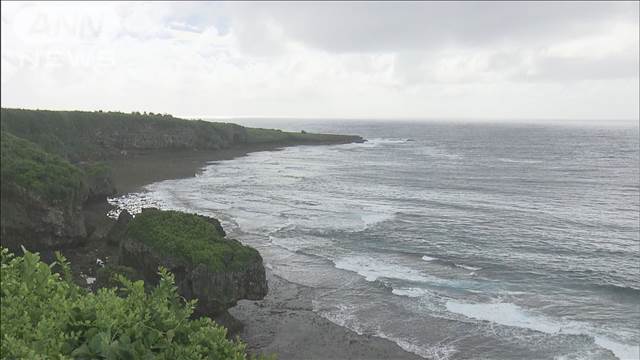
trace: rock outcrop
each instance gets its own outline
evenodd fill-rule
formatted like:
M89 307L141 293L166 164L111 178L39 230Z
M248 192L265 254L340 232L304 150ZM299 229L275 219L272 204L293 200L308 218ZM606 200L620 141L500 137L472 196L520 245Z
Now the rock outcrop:
M125 238L126 234L127 227L129 223L134 217L126 210L122 210L120 213L116 222L111 228L105 237L105 239L110 245L119 246L121 241Z
M21 246L32 251L38 251L62 248L80 244L86 240L87 233L80 201L71 201L64 203L53 203L23 188L15 187L11 190L2 191L1 204L1 235L2 245L13 251L20 251Z
M244 269L240 271L212 271L202 264L193 265L169 256L164 256L149 246L135 240L127 239L121 244L120 263L135 269L143 275L144 279L152 284L156 284L158 280L158 267L163 266L175 275L178 292L187 299L198 299L196 311L199 315L217 316L236 304L239 299L261 300L267 293L267 286L264 267L261 261L256 261L250 264Z
M83 170L85 180L88 190L88 197L87 201L98 202L105 201L107 198L116 194L116 190L109 166L103 163L87 163L83 162L78 164L78 167Z
M206 246L207 242L216 242L220 245L228 245L229 251L221 251L218 259L209 259L225 264L216 268L210 264L189 260L189 256L176 251L169 253L157 245L152 245L137 237L131 229L132 224L136 225L136 218L128 223L120 241L120 264L133 268L141 274L147 282L154 284L158 281L158 266L165 267L174 274L179 294L188 299L198 299L196 313L200 315L219 316L242 299L260 300L265 296L268 289L262 259L258 252L231 239L226 239L218 229L222 230L217 220L198 215L182 214L181 219L185 219L190 227L201 227L207 231L218 233L210 237L199 237L201 232L195 232L190 240L196 246ZM165 212L155 209L146 209L139 216L154 216ZM159 229L144 228L151 234L160 233ZM121 215L121 224L126 223L127 215ZM165 220L154 227L163 226ZM121 234L122 224L116 232ZM178 238L174 241L186 241ZM204 221L208 226L201 226ZM110 238L117 236L115 232Z
M1 173L1 199L0 228L2 245L14 251L20 251L21 246L33 251L63 248L83 242L87 234L82 207L88 196L88 190L81 171L59 157L45 152L30 142L2 131L1 144L2 150Z

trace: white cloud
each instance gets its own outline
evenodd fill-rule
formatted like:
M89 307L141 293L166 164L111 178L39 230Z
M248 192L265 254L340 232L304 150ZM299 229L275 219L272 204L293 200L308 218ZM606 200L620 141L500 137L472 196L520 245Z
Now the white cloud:
M19 4L2 2L2 106L61 109L142 110L187 115L419 118L638 118L638 4L561 5L557 7L536 3L381 4L181 3Z

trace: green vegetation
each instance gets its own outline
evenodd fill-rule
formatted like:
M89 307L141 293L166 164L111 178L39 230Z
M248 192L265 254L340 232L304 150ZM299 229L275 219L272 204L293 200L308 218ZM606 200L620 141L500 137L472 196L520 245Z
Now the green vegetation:
M16 185L52 201L60 200L65 201L72 199L85 186L82 172L74 166L57 156L47 153L32 143L2 131L1 136L1 160L0 164L2 189L3 193L8 190L10 186Z
M234 240L224 239L219 233L214 224L205 217L193 214L189 214L176 211L163 211L155 209L147 209L135 217L128 225L127 236L136 240L141 241L166 256L173 256L193 264L203 264L213 271L228 271L243 270L246 264L260 256L257 251Z
M227 147L232 144L244 141L244 128L235 124L180 119L167 114L107 112L27 110L2 108L0 111L1 129L37 144L46 151L59 155L71 161L104 160L119 155L122 149L158 149L162 148L183 149L214 149Z
M120 276L121 287L117 289L101 289L96 293L87 292L72 283L69 266L64 258L58 254L58 261L50 266L40 261L38 255L25 251L24 256L15 257L3 248L1 252L0 300L1 359L219 359L245 359L245 344L226 340L226 330L205 317L190 320L195 302L183 303L177 294L173 275L160 268L160 284L147 294L142 281L132 282ZM56 266L60 266L62 275L53 271Z
M315 134L304 132L286 132L270 129L246 128L236 124L205 121L180 119L167 114L106 112L26 110L1 108L0 113L0 121L1 129L37 144L45 151L56 154L72 162L85 161L106 160L121 156L123 151L164 149L215 150L243 144L281 143L286 144L315 143L338 143L362 140L358 137L328 134Z
M280 130L274 129L250 128L246 128L247 134L247 143L303 143L307 142L312 143L320 143L325 142L330 143L337 142L352 141L360 138L359 137L353 136L330 134L322 134L308 133L304 131L298 132L285 132Z
M106 163L102 162L97 162L95 163L83 164L82 168L88 178L101 178L110 177L111 173L111 168Z
M103 287L108 288L116 287L120 285L119 279L121 275L130 280L144 280L142 276L134 269L126 266L114 264L110 264L99 268L96 272L96 287L99 288Z

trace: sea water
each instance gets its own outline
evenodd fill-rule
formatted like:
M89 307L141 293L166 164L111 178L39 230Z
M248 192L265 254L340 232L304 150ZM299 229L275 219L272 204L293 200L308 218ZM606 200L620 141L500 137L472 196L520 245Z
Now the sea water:
M246 122L250 125L312 131L358 134L369 140L362 144L288 147L280 151L258 152L234 160L211 162L197 177L154 183L141 192L111 201L131 210L150 205L219 217L230 235L260 250L268 267L278 276L314 289L309 295L315 311L335 323L361 333L390 339L405 349L427 358L450 359L482 358L501 359L639 359L640 334L639 146L637 125L613 127L507 124L484 124L363 121L337 122L312 121Z

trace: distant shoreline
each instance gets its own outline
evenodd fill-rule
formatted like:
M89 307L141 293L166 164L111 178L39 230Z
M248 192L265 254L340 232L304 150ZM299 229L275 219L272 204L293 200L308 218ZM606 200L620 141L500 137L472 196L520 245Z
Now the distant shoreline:
M278 151L291 146L315 146L340 144L340 142L317 142L306 144L296 143L278 142L276 143L251 144L216 150L154 150L136 154L123 158L107 161L111 168L112 175L117 192L117 196L139 191L145 186L152 183L165 180L186 178L194 176L210 162L236 159L254 152L267 151Z
M310 300L300 296L305 288L281 278L267 270L269 285L269 292L266 298L260 301L241 300L230 312L242 322L244 327L238 334L247 344L250 353L276 353L279 359L423 359L417 355L405 351L392 341L368 335L360 335L348 329L335 324L313 312ZM133 155L127 158L109 161L112 169L112 176L119 196L142 190L144 186L159 181L192 177L205 167L208 162L234 159L259 151L279 151L285 147L300 145L277 143L245 146L213 151L151 151L147 153ZM331 143L310 145L329 145Z
M260 145L249 145L217 150L179 150L175 151L165 150L152 150L148 152L136 154L123 158L108 161L118 196L139 191L145 186L159 181L192 177L196 174L210 162L215 161L230 160L241 157L253 152L264 151L277 151L288 145L274 144L264 144Z

